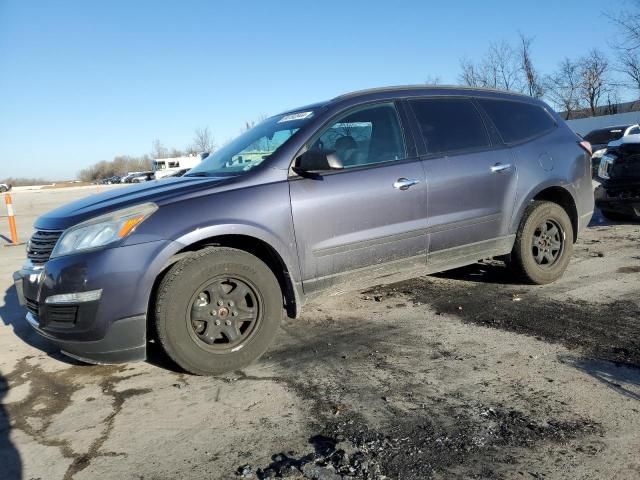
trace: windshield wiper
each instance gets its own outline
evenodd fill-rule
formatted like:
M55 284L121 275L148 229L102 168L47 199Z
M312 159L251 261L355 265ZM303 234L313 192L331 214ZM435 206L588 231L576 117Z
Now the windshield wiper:
M206 177L210 176L209 173L205 172L193 172L195 173L187 174L183 175L183 177Z

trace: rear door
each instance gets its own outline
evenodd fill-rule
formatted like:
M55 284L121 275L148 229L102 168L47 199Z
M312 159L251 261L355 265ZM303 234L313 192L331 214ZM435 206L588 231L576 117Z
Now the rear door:
M429 262L433 265L454 262L456 258L484 252L509 241L500 240L506 235L515 197L516 181L516 166L509 150L495 145L479 110L471 99L461 97L441 98L431 97L407 101L416 121L416 127L423 141L422 157L428 188L428 200Z
M412 144L412 138L404 131L394 102L385 102L360 107L340 115L310 141L307 147L335 151L344 163L345 169L324 172L308 177L295 175L290 178L290 190L293 221L305 292L309 293L329 287L348 278L346 274L368 267L384 264L399 268L416 263L426 267L426 189L424 173L420 159L407 148L405 138Z

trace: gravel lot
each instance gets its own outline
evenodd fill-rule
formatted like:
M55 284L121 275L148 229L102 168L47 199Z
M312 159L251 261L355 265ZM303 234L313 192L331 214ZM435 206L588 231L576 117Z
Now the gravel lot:
M578 243L567 274L556 284L538 287L514 284L500 262L480 264L442 274L325 299L307 306L301 319L284 321L274 347L255 366L220 378L194 377L181 372L154 347L149 362L114 366L89 366L67 359L28 329L10 277L24 259L24 248L0 246L0 479L189 478L311 478L320 479L359 478L440 479L451 478L640 479L640 225L609 224L597 216ZM15 193L14 200L21 239L26 239L37 215L73 199L93 193L93 188ZM0 217L0 234L8 236L6 220Z

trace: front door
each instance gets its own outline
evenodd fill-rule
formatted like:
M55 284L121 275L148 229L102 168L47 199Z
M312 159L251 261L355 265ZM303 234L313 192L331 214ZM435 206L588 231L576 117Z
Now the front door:
M426 266L426 188L423 167L418 157L407 158L403 130L393 103L379 103L350 111L340 116L310 141L308 148L334 151L344 164L344 169L324 172L312 177L295 176L290 179L290 194L294 227L305 293L321 290L352 277L346 274L361 272L366 276L366 267L384 265L400 267L415 262Z

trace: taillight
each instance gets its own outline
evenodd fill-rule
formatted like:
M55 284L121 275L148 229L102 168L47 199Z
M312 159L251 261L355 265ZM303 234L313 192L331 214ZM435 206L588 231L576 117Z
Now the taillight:
M592 148L590 142L583 140L582 140L578 142L581 148L591 156L593 155Z

